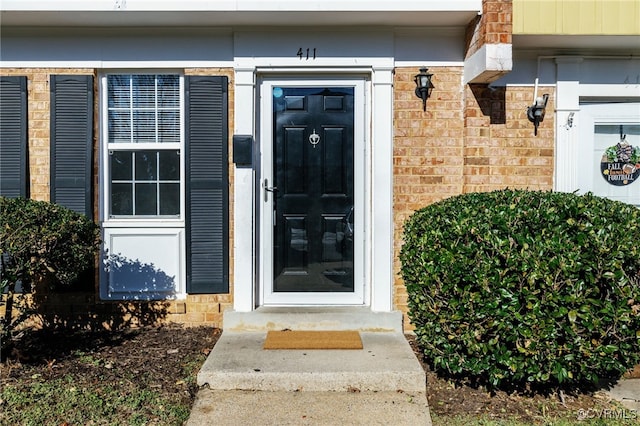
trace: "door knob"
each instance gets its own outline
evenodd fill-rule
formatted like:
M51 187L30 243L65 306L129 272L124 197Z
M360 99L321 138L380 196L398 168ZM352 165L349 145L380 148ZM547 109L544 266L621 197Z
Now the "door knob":
M267 202L268 200L268 196L267 192L269 192L273 193L277 192L278 188L274 186L272 187L268 186L268 179L264 179L263 183L263 187L265 191L264 196L264 201Z

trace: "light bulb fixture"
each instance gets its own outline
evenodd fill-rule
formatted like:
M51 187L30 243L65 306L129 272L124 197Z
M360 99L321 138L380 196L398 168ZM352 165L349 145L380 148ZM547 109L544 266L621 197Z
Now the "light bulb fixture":
M540 123L544 120L545 112L549 97L549 94L545 94L538 98L538 78L535 79L534 88L533 101L532 105L527 108L527 117L534 125L534 136L537 136L538 127Z
M529 120L534 124L534 135L537 135L538 126L544 119L546 106L548 101L549 95L545 94L541 97L537 97L533 105L527 108L527 116Z
M421 68L419 74L415 75L414 81L416 85L415 93L418 98L422 99L423 103L423 111L426 111L426 104L427 100L431 95L432 91L434 87L431 81L433 74L426 72L429 70L426 68Z

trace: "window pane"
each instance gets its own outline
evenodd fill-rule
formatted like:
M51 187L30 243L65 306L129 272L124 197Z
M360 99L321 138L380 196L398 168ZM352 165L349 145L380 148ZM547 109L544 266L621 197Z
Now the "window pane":
M169 184L160 184L160 215L178 215L180 212L180 202L179 204L180 197L179 184L175 183Z
M133 194L132 190L133 188L132 184L124 183L113 183L111 186L111 215L133 215Z
M143 181L156 180L158 175L157 174L157 151L141 151L135 153L135 179L138 181Z
M129 151L123 152L117 151L110 155L111 161L111 177L112 181L119 180L132 180L132 153Z
M174 151L159 151L159 179L164 181L165 180L180 180L180 157L178 151L172 150Z
M180 117L178 111L160 111L158 114L158 142L165 143L171 142L180 143Z
M181 196L180 174L182 165L180 150L151 150L139 151L135 149L137 143L171 143L180 144L182 131L180 75L140 74L107 75L107 109L108 143L129 144L124 150L110 150L108 159L111 194L111 214L115 216L175 216L180 214Z
M156 132L155 111L147 111L143 112L139 111L134 111L133 122L134 130L133 134L134 140L131 142L144 143L156 143Z
M108 89L108 108L130 108L130 76L126 75L110 75L107 77Z
M109 143L127 143L131 142L131 117L129 111L109 111L108 116Z
M180 142L181 121L180 116L180 77L176 75L140 75L107 75L108 87L108 102L109 142L132 143Z
M157 185L154 183L136 183L135 186L136 195L135 206L135 215L157 215Z
M179 108L179 101L180 97L179 90L179 77L176 75L158 75L158 108Z
M155 109L155 75L134 75L132 79L133 83L133 108L148 108Z

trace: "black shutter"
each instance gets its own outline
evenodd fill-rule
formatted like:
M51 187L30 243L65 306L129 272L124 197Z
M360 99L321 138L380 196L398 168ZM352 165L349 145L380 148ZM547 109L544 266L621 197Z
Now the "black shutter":
M9 197L27 197L29 185L28 172L27 103L27 78L22 76L15 76L11 77L0 77L0 196Z
M51 202L56 203L93 218L92 198L93 158L92 154L93 134L93 75L52 75L50 84L51 96Z
M194 76L185 78L186 102L186 210L187 266L187 293L229 293L229 268L228 181L228 101L227 78L220 76Z

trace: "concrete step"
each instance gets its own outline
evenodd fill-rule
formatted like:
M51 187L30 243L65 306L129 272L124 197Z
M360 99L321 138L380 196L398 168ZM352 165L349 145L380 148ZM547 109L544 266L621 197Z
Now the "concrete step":
M228 424L275 424L279 425L326 424L371 425L375 424L430 425L431 421L426 396L426 375L403 334L401 312L375 313L366 308L288 308L262 308L249 313L225 312L223 333L198 374L197 382L201 387L187 425L192 426L221 423ZM268 330L359 330L363 345L362 350L264 350L263 346Z
M207 385L214 390L304 391L326 392L331 391L358 392L363 391L396 391L424 393L426 389L425 374L403 334L398 332L360 332L363 345L363 350L263 350L266 332L238 332L225 330L196 377L199 386Z
M432 424L425 394L415 394L400 392L351 392L272 392L250 391L218 391L203 389L199 391L186 426L233 425L366 425L428 426Z
M224 331L259 331L288 329L297 330L351 330L383 332L393 331L402 333L402 313L398 311L392 312L373 312L367 307L262 307L250 312L224 311Z

